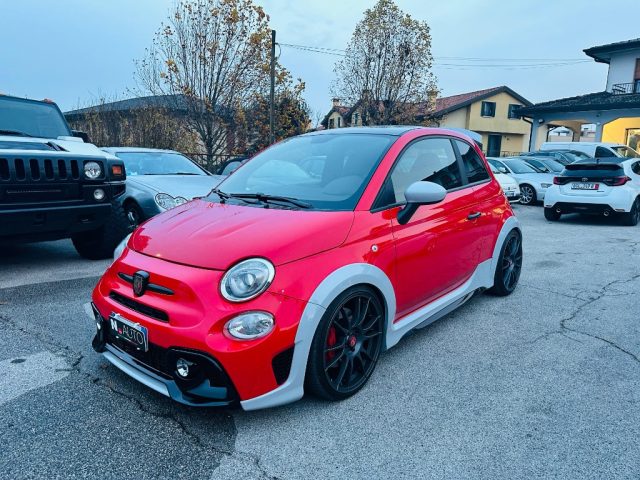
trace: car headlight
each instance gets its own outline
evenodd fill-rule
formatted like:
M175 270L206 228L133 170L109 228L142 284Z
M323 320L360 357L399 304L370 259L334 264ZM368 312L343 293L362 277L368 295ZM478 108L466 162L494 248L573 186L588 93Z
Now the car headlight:
M186 198L182 197L175 197L174 199L176 206L181 205L188 202L188 201Z
M270 262L265 259L259 258L252 258L238 263L226 272L221 281L220 288L221 293L224 298L232 302L242 302L253 298L259 295L266 290L273 280L275 273L274 267Z
M552 183L541 183L541 187L544 188L548 188L552 186Z
M271 332L275 324L273 316L270 313L258 311L242 313L228 321L225 327L228 334L236 339L245 340L249 340L259 338L264 336Z
M84 174L87 178L91 180L95 180L99 178L102 174L102 169L99 163L93 161L89 161L84 164Z
M168 210L177 206L176 199L170 195L164 193L160 193L155 196L155 201L158 206L164 210Z

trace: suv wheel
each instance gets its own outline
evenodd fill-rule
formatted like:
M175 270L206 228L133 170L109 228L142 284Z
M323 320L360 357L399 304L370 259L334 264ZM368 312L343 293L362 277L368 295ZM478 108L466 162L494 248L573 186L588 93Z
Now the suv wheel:
M517 231L513 229L508 235L503 244L497 264L494 276L494 286L487 292L498 296L505 296L511 294L515 289L517 285L521 271L523 258L521 234Z
M630 212L622 214L623 224L629 226L635 226L639 223L640 219L640 197L637 197L630 211Z
M72 236L72 241L75 248L79 255L87 259L94 260L104 259L112 257L115 249L120 242L131 230L131 225L124 208L119 204L113 204L111 213L106 223L99 229L86 232L82 232Z
M315 395L328 400L342 400L354 394L363 387L375 369L382 347L382 337L384 322L384 309L376 294L369 287L359 286L347 290L334 300L323 316L317 329L310 350L306 376L306 386Z
M526 205L530 205L536 203L536 194L535 189L531 186L527 184L520 185L521 195L520 203Z
M544 214L545 218L549 221L558 221L561 217L561 213L556 211L554 208L544 208Z

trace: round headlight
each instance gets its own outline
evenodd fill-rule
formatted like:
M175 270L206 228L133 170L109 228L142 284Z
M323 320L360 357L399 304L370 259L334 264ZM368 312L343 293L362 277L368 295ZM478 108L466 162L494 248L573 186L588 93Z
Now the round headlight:
M166 210L173 208L177 205L176 200L172 196L165 193L160 193L155 196L155 201L158 206L163 209Z
M99 163L93 161L89 161L84 164L84 173L87 178L91 180L97 179L101 176L102 172L101 167Z
M253 298L259 295L266 290L273 280L275 273L273 265L267 260L260 258L253 258L241 262L229 269L222 279L220 288L222 296L226 299L233 302L242 302Z
M259 338L268 334L274 328L274 319L272 315L266 312L254 311L256 312L247 312L237 316L230 320L226 325L226 330L233 338L244 340L249 340Z
M176 207L177 206L178 206L188 202L189 201L185 198L181 197L175 197L174 199Z

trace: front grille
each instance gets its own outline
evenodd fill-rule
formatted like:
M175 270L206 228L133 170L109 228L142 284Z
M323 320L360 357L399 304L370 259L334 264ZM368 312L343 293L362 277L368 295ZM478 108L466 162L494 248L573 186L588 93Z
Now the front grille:
M51 158L41 157L33 158L25 157L8 156L4 157L0 157L0 182L50 182L80 180L81 161L77 159L63 158ZM100 165L104 168L103 163L99 161Z
M169 321L169 317L167 313L163 311L150 306L120 294L112 290L109 295L110 298L120 304L128 308L144 315L160 321L167 322Z

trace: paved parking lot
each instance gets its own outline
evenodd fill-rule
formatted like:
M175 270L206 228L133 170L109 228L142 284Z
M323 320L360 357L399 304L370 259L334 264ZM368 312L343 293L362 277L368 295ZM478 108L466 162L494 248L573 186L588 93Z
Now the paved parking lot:
M326 403L310 398L278 409L255 412L193 409L178 405L140 385L109 365L89 348L94 327L83 311L91 289L107 263L81 261L67 241L17 247L0 252L0 478L64 477L139 478L441 478L638 478L640 474L640 309L637 298L640 287L640 227L621 227L610 219L568 218L558 223L546 223L539 207L516 207L517 213L523 223L525 258L520 287L508 298L478 296L454 313L407 338L383 356L368 386L359 394L341 403Z

